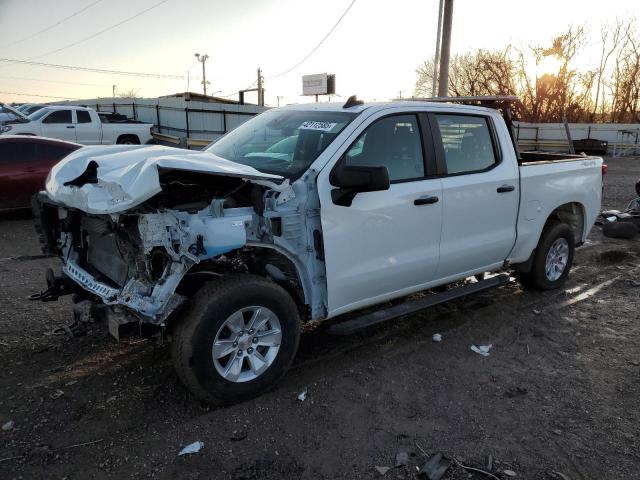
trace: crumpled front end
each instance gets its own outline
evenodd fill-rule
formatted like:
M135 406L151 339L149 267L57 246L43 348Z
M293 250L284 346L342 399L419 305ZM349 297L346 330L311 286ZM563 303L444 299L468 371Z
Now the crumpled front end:
M247 240L247 230L253 222L253 211L251 207L223 208L224 199L215 199L204 208L194 211L166 209L149 213L140 212L104 215L91 214L56 203L44 192L38 195L39 215L46 251L60 255L63 263L62 272L87 293L98 298L106 305L120 305L126 307L147 323L160 324L187 299L175 291L184 277L193 267L244 246Z

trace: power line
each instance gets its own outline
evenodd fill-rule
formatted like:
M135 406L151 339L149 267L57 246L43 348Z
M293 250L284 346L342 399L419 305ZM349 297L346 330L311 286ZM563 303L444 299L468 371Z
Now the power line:
M26 77L4 76L0 76L1 79L7 79L20 80L33 81L47 83L55 83L66 84L87 86L106 87L111 87L111 84L104 84L86 83L67 81L61 81L46 79L47 80Z
M267 77L267 79L272 79L277 78L283 76L287 74L295 69L303 63L317 51L320 47L333 32L341 22L355 3L356 3L356 0L352 0L352 1L337 21L331 28L328 32L312 50L298 62L288 69L279 74Z
M114 70L95 68L55 64L25 60L12 59L4 58L0 58L0 62L4 62L27 65L71 70L91 72L96 73L102 73L116 75L135 76L148 78L167 79L181 80L185 78L183 75L177 75L153 73L134 72Z
M0 48L4 48L18 44L35 37L52 29L70 19L82 13L103 0L97 0L77 11L66 17L43 29L33 33L27 36L4 45L0 46Z
M80 44L88 40L92 39L117 27L138 17L151 10L156 8L169 1L170 0L162 0L153 5L117 23L99 31L91 35L77 41L35 57L30 58L27 60L33 60L41 58L67 49Z
M27 96L45 98L57 99L74 100L79 100L81 99L59 96L55 96L36 94L20 92L12 92L0 91L0 94L10 95Z

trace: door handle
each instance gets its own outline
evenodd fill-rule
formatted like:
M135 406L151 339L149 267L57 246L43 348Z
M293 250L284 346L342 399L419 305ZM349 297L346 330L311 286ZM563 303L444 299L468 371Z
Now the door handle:
M72 126L66 126L66 128L67 128L71 129L76 127Z
M510 192L515 190L515 188L513 185L509 185L505 184L497 188L497 192L499 193L503 193Z
M426 197L421 197L415 200L414 201L414 205L424 205L437 203L440 199L436 196L424 196Z

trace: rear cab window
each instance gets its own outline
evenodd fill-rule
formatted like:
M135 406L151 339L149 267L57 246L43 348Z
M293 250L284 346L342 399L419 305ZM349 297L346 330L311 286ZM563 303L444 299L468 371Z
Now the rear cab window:
M89 112L84 110L77 110L76 113L77 122L78 124L85 123L91 123L91 118Z

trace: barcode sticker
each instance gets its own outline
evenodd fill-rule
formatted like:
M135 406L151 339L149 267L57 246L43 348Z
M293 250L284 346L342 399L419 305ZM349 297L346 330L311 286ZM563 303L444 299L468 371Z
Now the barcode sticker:
M326 131L330 131L338 124L336 123L318 121L306 121L298 128L300 129L311 130Z

